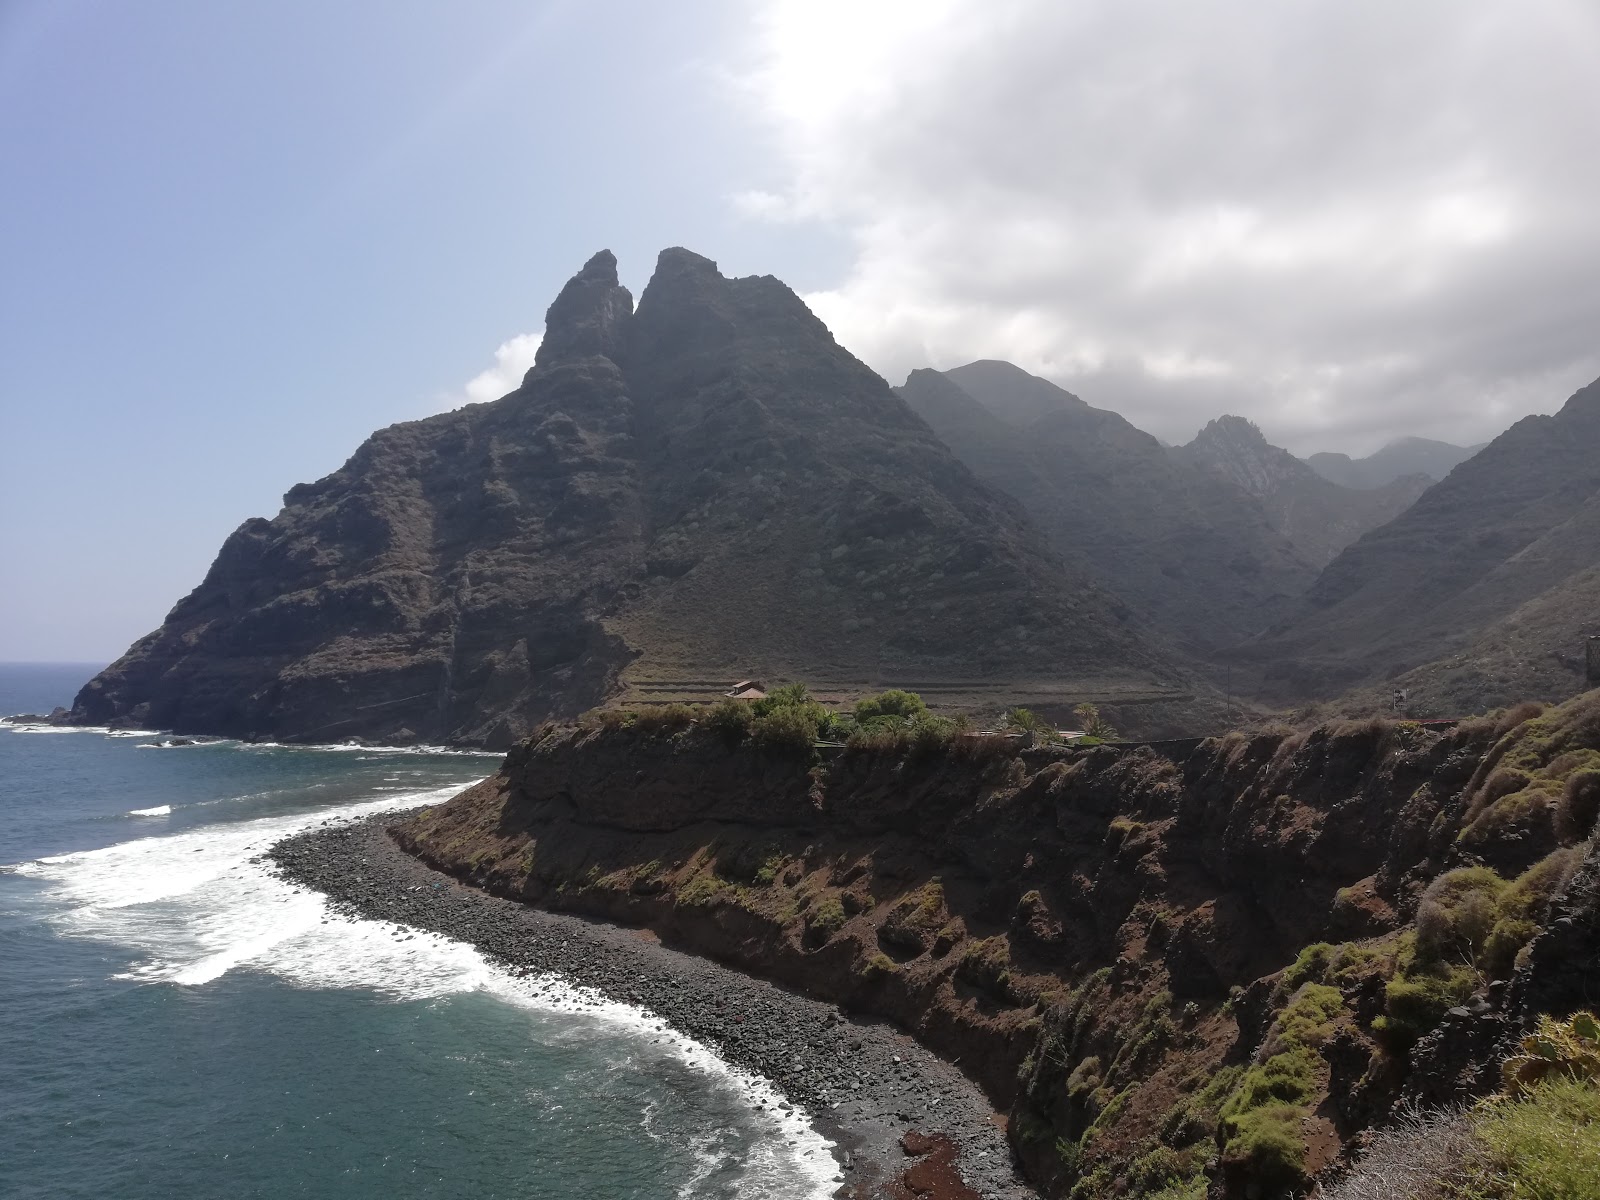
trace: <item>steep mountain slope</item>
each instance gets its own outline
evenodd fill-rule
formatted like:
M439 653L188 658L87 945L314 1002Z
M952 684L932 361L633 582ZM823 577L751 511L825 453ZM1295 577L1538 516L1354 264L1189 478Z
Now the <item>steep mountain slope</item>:
M1337 553L1364 533L1387 522L1411 505L1432 482L1427 476L1413 473L1367 491L1334 484L1284 449L1271 445L1254 423L1238 416L1224 416L1209 423L1189 444L1173 451L1174 456L1227 478L1261 502L1271 524L1312 564L1324 567Z
M154 631L82 690L72 712L78 722L128 721L194 732L320 740L354 737L505 745L551 715L571 714L643 685L795 673L846 681L1046 678L1090 698L1164 694L1159 659L1122 629L1098 594L1056 558L1013 503L983 487L873 373L846 352L791 291L772 277L725 280L710 261L681 249L665 251L635 313L608 251L595 256L552 304L537 362L520 387L502 400L379 431L334 475L291 489L277 518L249 520L227 540L205 581Z
M1422 474L1434 481L1443 479L1458 465L1483 449L1484 444L1465 447L1425 438L1403 437L1389 443L1369 456L1355 460L1343 453L1324 452L1311 455L1305 460L1318 474L1331 481L1349 488L1366 489L1381 488L1409 475Z
M1424 494L1410 510L1351 546L1323 572L1297 615L1249 649L1263 663L1280 694L1303 692L1329 694L1354 686L1398 679L1418 667L1427 669L1414 680L1437 690L1436 699L1470 707L1509 702L1533 694L1556 698L1577 690L1582 637L1597 629L1593 570L1600 556L1600 390L1600 381L1576 392L1558 414L1526 417Z
M1133 612L1199 658L1263 628L1312 582L1315 570L1272 526L1262 506L1231 480L1180 459L1117 414L1091 407L1076 397L1009 364L990 361L945 372L921 370L912 373L899 393L985 482L1016 497L1067 560L1096 575Z

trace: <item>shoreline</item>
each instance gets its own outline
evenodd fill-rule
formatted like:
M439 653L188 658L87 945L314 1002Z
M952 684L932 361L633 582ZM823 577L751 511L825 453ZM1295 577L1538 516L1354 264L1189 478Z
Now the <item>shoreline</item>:
M773 1084L832 1143L843 1181L835 1195L853 1200L915 1196L931 1200L1035 1200L1036 1194L1017 1173L999 1118L975 1083L886 1021L850 1017L835 1005L813 1000L703 958L664 946L650 933L500 899L461 884L401 850L388 835L386 827L412 814L387 812L352 823L323 824L276 843L266 854L284 877L324 893L339 911L430 930L467 943L516 974L548 973L646 1010L734 1065Z

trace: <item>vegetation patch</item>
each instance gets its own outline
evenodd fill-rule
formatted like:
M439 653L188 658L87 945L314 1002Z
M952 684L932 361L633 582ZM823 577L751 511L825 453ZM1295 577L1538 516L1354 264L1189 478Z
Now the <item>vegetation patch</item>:
M1419 902L1415 929L1400 938L1396 975L1386 987L1386 1013L1374 1023L1374 1032L1392 1051L1403 1052L1436 1026L1448 1009L1465 1002L1481 985L1510 976L1519 954L1548 915L1550 904L1577 865L1580 853L1572 848L1555 851L1509 883L1488 867L1465 867L1443 874L1430 885Z
M703 906L731 898L734 890L730 884L713 873L707 872L696 876L676 892L677 903L688 906Z

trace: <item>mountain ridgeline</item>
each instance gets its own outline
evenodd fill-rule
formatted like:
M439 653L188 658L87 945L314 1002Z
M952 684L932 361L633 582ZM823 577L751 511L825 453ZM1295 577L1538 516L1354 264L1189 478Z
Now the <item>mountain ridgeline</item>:
M1422 475L1433 481L1443 479L1456 467L1482 449L1484 444L1465 447L1435 440L1415 437L1403 437L1390 442L1371 455L1356 460L1343 453L1322 452L1310 455L1305 461L1319 474L1330 481L1350 488L1367 489L1381 488L1407 476Z
M979 361L948 371L913 371L899 392L982 480L1018 499L1065 559L1097 577L1145 623L1192 657L1204 660L1281 620L1340 548L1400 512L1428 485L1415 476L1374 492L1355 491L1327 481L1286 451L1271 446L1252 423L1234 416L1213 421L1190 445L1171 450L1115 413L1095 408L1068 392L1005 362Z
M1336 696L1353 688L1401 688L1425 711L1463 712L1532 698L1561 699L1584 686L1584 642L1600 629L1600 381L1578 390L1556 414L1527 416L1459 466L1400 516L1352 544L1330 564L1285 623L1248 648L1262 665L1276 697Z
M379 430L333 475L290 489L276 518L249 520L226 541L205 580L152 632L80 691L71 718L81 723L127 722L197 733L317 741L351 738L506 746L538 724L626 695L667 695L745 676L794 674L856 688L883 678L957 687L1041 679L1075 697L1159 699L1180 694L1165 655L1131 633L1087 575L1063 563L1012 500L985 487L871 371L840 347L794 293L773 277L724 278L711 261L682 249L665 250L636 310L609 251L595 255L552 303L537 360L519 388L497 401Z

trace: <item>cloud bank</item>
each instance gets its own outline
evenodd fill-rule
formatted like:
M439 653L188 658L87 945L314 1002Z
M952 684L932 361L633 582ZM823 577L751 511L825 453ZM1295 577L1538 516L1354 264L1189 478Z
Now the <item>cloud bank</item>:
M1590 0L1341 0L1131 0L875 0L768 0L739 85L776 144L782 183L734 198L747 219L823 223L851 239L853 264L838 285L806 297L844 343L896 383L910 368L1006 357L1169 439L1182 439L1223 410L1249 415L1290 448L1368 450L1401 433L1480 441L1529 411L1551 410L1600 371L1600 71L1600 9Z
M494 355L494 365L474 377L465 384L459 403L477 403L495 400L520 386L524 375L532 368L543 335L542 331L516 335L498 347Z

